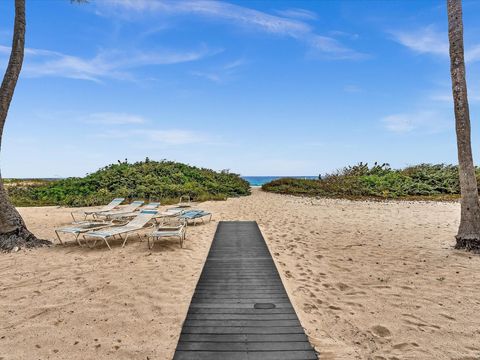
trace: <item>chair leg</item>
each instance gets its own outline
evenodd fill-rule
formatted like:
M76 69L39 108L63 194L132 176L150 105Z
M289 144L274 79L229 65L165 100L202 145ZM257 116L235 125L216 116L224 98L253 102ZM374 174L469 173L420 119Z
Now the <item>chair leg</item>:
M64 244L61 239L58 232L55 230L56 235L61 245L65 245Z
M155 238L151 236L148 236L147 239L148 248L151 249L153 249L154 244L154 240Z
M104 240L106 244L109 249L109 250L113 250L112 249L109 244L107 240L107 238L103 238L103 240Z
M78 233L75 238L76 241L80 247L84 247L83 246L80 241L79 239L80 233Z
M97 239L96 237L95 240L94 239L93 244L90 244L90 243L86 238L84 234L83 238L85 242L89 248L93 248L96 244L98 240Z
M124 241L122 245L122 247L124 247L126 243L129 236L129 234L126 234Z

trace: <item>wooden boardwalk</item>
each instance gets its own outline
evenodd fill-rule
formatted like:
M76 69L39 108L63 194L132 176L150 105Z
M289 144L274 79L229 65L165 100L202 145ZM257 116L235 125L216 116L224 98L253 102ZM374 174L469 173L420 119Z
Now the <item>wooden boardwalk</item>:
M256 222L220 222L217 229L209 254L192 299L173 360L316 360L317 356L307 338L284 288L272 258Z

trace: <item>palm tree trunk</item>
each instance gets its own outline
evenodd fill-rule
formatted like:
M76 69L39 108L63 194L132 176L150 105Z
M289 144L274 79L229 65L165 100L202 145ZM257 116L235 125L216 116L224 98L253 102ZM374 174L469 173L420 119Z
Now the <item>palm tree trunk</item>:
M13 40L11 53L7 68L0 89L0 150L1 148L4 127L10 105L21 69L24 56L26 22L25 17L25 0L15 0L15 16ZM21 216L9 200L0 174L0 251L10 251L16 248L40 246L51 242L43 240L38 240L33 234L29 232Z
M457 144L459 165L459 174L461 193L461 219L459 229L456 238L456 248L478 251L480 250L480 206L478 194L478 190L472 154L471 141L471 131L465 72L463 35L462 4L461 0L447 0L450 52L452 87L456 127Z

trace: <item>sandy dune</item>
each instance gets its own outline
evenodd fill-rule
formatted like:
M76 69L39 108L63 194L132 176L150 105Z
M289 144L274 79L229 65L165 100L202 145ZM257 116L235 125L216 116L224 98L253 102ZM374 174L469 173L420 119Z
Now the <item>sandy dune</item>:
M190 228L185 249L180 249L175 240L159 242L153 252L147 249L146 241L131 240L123 250L117 242L111 252L104 245L94 249L80 248L74 245L0 255L0 359L171 359L191 296L219 220L256 220L260 225L301 321L322 359L450 359L463 360L480 358L480 257L451 249L459 218L459 205L454 203L391 202L386 203L300 198L270 194L255 190L250 197L203 203L201 207L214 212L214 222ZM54 239L53 227L69 222L69 208L20 208L31 230L41 237Z

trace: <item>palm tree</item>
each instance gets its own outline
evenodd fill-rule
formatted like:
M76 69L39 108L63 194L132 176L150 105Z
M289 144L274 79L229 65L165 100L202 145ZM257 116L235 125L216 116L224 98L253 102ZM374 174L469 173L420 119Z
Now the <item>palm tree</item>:
M12 46L11 53L6 71L0 89L0 150L1 148L3 131L9 108L22 66L24 55L26 22L25 17L25 0L15 0L15 15L13 41ZM27 228L21 216L9 200L0 174L0 250L9 251L23 246L28 247L33 247L51 243L48 241L37 239Z
M478 251L480 250L480 207L475 169L473 161L471 143L471 132L466 80L465 75L465 69L463 35L462 6L461 0L447 0L448 22L448 29L450 48L451 74L454 105L459 166L459 174L461 193L461 218L458 233L456 236L456 248Z

